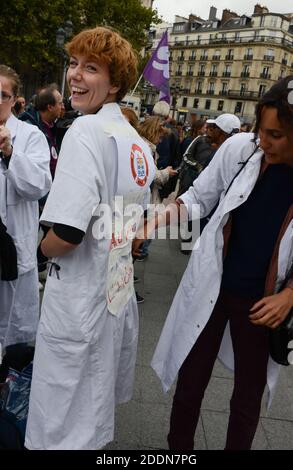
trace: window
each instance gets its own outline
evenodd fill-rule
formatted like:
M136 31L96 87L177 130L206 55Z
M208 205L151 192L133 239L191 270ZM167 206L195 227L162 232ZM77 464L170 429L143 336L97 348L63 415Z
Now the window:
M228 83L222 83L222 93L225 94L228 90Z
M262 16L261 18L260 25L261 27L264 26L265 22L265 16Z
M207 99L209 100L206 100L205 105L205 109L209 110L211 105L211 100Z
M245 83L241 83L240 90L240 95L244 95L247 89L246 85Z
M224 105L224 101L223 100L219 100L218 103L218 111L223 111Z
M198 108L199 100L200 99L195 98L193 103L193 107L196 108Z
M234 113L237 114L235 113L240 113L242 109L242 102L237 102L236 104Z
M202 91L202 86L203 82L198 82L196 92L197 92L201 93Z
M184 97L182 100L182 106L185 107L187 106L187 97Z
M277 28L275 27L277 27L278 19L276 16L272 16L274 17L271 17L271 27Z
M261 84L259 87L259 89L258 96L260 97L265 93L266 89L266 85Z
M236 32L235 35L235 41L238 42L240 41L240 32Z

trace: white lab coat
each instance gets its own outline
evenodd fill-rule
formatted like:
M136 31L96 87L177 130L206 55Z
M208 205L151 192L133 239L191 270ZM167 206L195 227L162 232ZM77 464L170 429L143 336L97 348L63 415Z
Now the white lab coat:
M12 344L34 340L39 316L39 302L36 254L37 246L39 213L38 208L38 199L47 194L51 186L51 177L49 167L50 158L48 145L45 136L37 127L23 122L11 115L5 124L11 133L13 150L8 169L2 161L0 165L0 214L3 222L7 227L7 231L12 236L17 250L18 272L18 279L12 282L0 281L0 342L6 346Z
M213 208L221 195L221 202L201 236L199 247L193 252L172 304L152 360L152 366L160 378L164 391L168 390L172 384L182 364L207 323L215 305L219 294L223 265L223 228L227 221L231 211L246 201L256 183L260 169L262 154L262 150L257 150L245 167L234 181L225 198L223 194L240 168L239 163L245 161L253 151L256 145L252 142L253 134L241 133L227 140L217 152L209 165L195 181L189 190L180 197L184 202L191 216L191 204L200 204L201 217L207 216ZM281 242L279 251L277 285L284 279L292 263L293 253L293 223L292 220ZM228 324L222 341L219 357L225 365L232 369L234 363L231 339ZM267 380L270 393L270 404L280 368L273 360L269 358Z
M60 223L75 227L85 232L85 236L80 245L67 255L51 259L61 267L58 273L54 268L47 278L37 339L26 439L26 446L30 449L71 449L80 450L101 448L113 439L115 403L130 400L132 391L138 332L138 315L133 286L133 270L130 242L121 243L122 248L115 253L115 243L119 248L119 234L112 241L105 238L98 240L95 233L102 215L96 215L103 204L112 205L115 195L124 195L133 203L139 194L142 201L152 181L155 171L153 159L146 144L124 118L117 103L105 104L96 115L89 115L78 118L66 134L62 146L54 182L42 215L42 221L46 223ZM133 143L142 148L145 156L139 159L139 165L133 165L133 156L131 150Z

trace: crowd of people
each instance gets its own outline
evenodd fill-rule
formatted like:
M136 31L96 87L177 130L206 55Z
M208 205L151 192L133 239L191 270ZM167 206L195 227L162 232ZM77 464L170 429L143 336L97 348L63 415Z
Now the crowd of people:
M291 268L293 257L293 104L288 100L290 76L278 82L259 100L253 132L233 114L223 113L214 119L196 120L187 130L170 118L170 106L164 100L154 105L153 114L140 121L132 109L119 107L119 103L136 81L137 58L130 44L119 34L105 26L79 32L66 46L70 59L67 77L71 100L65 105L57 86L53 84L41 87L28 107L20 93L20 80L15 70L0 64L0 341L3 352L14 345L35 344L32 380L25 441L25 447L30 450L57 449L100 449L113 439L115 404L131 400L138 336L138 302L144 300L134 290L134 262L147 259L154 230L179 218L191 228L194 205L199 206L201 223L201 248L189 251L190 261L174 299L151 363L166 392L179 375L171 414L168 442L170 450L192 450L201 403L217 355L236 372L226 444L228 450L250 449L259 419L261 400L267 383L272 398L280 367L269 357L268 334L284 320L293 306L293 279L278 293L278 288ZM46 282L39 313L39 281ZM173 203L165 202L171 193Z

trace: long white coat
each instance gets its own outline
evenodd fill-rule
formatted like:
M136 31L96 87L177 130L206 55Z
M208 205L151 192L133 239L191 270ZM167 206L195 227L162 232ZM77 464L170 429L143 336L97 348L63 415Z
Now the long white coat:
M111 227L110 239L106 237L98 238L100 217L99 208L112 207L114 196L123 196L133 203L138 195L142 201L155 174L154 162L147 145L124 118L118 104L105 104L96 115L88 115L77 119L64 137L54 182L42 215L42 221L49 223L59 223L75 227L85 232L84 240L71 252L64 256L52 259L60 268L58 272L54 267L47 278L37 339L26 439L26 445L29 449L82 450L93 450L102 447L113 438L114 426L114 404L130 400L132 391L138 332L138 314L133 284L133 267L131 255L131 243L123 242L116 229ZM133 148L144 150L134 155ZM118 249L114 257L116 244Z
M192 187L181 197L188 209L190 216L192 204L200 204L200 211L201 217L207 216L221 197L221 202L201 236L199 246L193 252L176 294L170 310L152 360L152 366L160 378L164 391L168 390L172 384L182 364L204 328L213 310L219 294L223 265L223 229L231 211L245 202L255 186L260 171L261 159L263 154L261 150L257 150L245 167L237 177L224 198L224 194L230 183L240 168L240 164L246 160L254 152L253 134L241 133L227 140L217 152L209 165L194 182ZM292 263L293 253L293 223L292 220L281 242L279 251L277 285L284 279ZM219 357L226 366L232 369L234 365L232 344L228 324L222 341ZM270 394L269 405L272 398L280 367L273 360L269 358L267 378Z
M0 341L4 347L8 345L35 339L39 313L39 302L36 251L37 247L39 213L38 208L38 200L49 192L51 185L51 177L49 167L50 158L48 144L42 132L35 126L20 121L11 115L5 124L11 133L13 150L8 169L2 161L0 165L0 214L3 222L7 227L7 231L12 237L16 246L18 261L18 280L10 282L0 281Z

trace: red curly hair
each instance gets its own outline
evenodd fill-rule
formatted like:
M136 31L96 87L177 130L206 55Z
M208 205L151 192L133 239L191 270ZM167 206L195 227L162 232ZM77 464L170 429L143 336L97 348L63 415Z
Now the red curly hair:
M125 39L117 32L109 28L97 26L96 28L85 30L76 35L70 42L66 44L66 49L69 55L80 55L85 57L89 60L93 60L99 63L107 65L109 70L111 85L120 87L116 97L117 101L121 100L125 95L131 86L135 83L137 75L137 57L135 52L129 42Z

